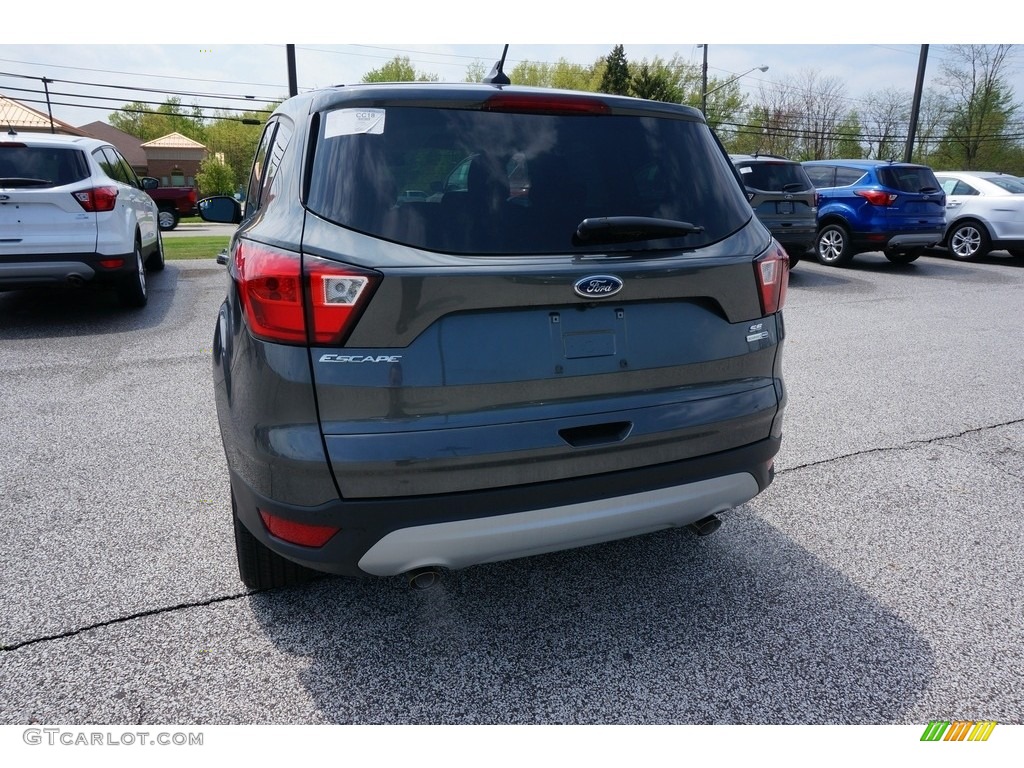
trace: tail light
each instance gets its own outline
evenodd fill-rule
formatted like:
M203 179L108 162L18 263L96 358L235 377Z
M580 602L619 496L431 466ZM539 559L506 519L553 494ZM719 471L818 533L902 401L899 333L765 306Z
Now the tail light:
M105 186L78 191L71 194L86 212L101 212L110 211L115 208L118 192L117 187Z
M898 195L891 193L887 193L880 190L856 190L855 194L864 198L873 205L880 206L888 206L896 201Z
M773 241L771 247L754 261L755 276L759 291L762 309L764 315L772 314L781 310L784 304L788 287L789 269L789 257L781 245Z
M379 280L380 276L328 260L310 256L305 257L305 270L300 254L239 239L235 249L234 264L239 291L251 332L255 337L269 341L292 344L339 344L343 342Z

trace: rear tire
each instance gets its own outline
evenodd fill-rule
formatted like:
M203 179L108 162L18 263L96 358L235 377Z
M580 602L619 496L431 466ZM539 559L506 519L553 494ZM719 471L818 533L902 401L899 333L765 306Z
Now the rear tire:
M819 230L816 242L815 249L819 262L828 266L844 266L852 260L854 254L850 244L849 234L843 226L836 224L829 224Z
M173 230L178 224L179 220L179 216L177 212L171 209L159 209L157 219L159 229L163 231Z
M117 290L120 303L126 308L143 308L148 302L148 293L145 266L143 262L141 244L138 238L135 239L133 256L135 263L135 268L130 274L123 276Z
M231 500L237 560L240 578L249 589L260 590L291 586L308 582L323 577L322 573L308 569L275 553L259 541L238 518L235 499L232 492Z

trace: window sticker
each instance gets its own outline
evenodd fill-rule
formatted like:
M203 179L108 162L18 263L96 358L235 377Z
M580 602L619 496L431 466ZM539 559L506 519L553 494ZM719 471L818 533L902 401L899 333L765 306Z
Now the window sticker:
M741 167L739 170L741 174L748 174L752 173L753 169L751 167L747 166L745 167Z
M333 111L327 114L325 129L325 138L330 138L338 136L365 134L383 134L384 130L386 111L382 109L362 108L347 108Z

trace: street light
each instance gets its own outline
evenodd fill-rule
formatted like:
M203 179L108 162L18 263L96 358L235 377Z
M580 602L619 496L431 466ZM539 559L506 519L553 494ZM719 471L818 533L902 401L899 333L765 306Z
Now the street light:
M707 96L727 86L756 70L762 72L767 72L769 67L766 65L754 67L732 78L710 90L706 89L706 63L702 79L702 112L706 115L706 104ZM706 53L706 45L705 47L705 55Z

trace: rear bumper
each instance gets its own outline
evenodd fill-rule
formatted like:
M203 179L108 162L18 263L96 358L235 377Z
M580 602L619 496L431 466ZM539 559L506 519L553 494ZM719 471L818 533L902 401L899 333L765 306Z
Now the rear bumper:
M257 493L233 471L231 481L240 520L266 547L311 569L340 574L388 576L429 565L456 568L587 545L686 524L744 503L766 488L774 477L773 458L779 449L780 437L773 437L736 449L698 458L639 469L560 481L453 494L374 500L337 500L315 507L296 507L271 500ZM291 521L337 527L341 530L321 548L300 547L270 536L260 520L259 509Z
M0 288L9 289L40 286L77 285L95 281L115 280L124 275L133 272L135 268L135 256L131 253L120 255L102 255L88 252L88 254L0 257ZM103 267L101 261L121 260L123 264L114 268Z
M851 240L856 252L879 251L889 251L902 252L920 250L938 245L943 239L943 229L920 232L895 232L851 233Z

